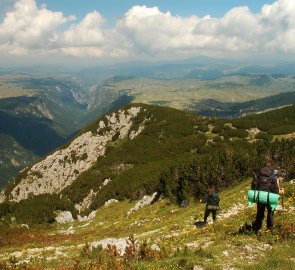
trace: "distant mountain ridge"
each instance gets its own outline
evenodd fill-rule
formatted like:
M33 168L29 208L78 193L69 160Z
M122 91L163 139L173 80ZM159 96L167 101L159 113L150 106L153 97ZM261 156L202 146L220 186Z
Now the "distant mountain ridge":
M295 92L288 92L259 99L252 100L245 102L238 103L228 102L220 102L213 99L209 99L200 101L190 108L190 110L205 116L218 117L233 118L245 116L249 114L255 113L262 112L266 110L279 108L283 106L289 106L295 103Z

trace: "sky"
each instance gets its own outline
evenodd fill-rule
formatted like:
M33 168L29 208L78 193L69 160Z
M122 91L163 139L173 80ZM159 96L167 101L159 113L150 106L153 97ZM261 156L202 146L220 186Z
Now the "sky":
M43 65L48 64L69 65L74 64L89 65L143 60L154 61L182 59L200 56L233 59L264 59L269 62L274 61L295 61L295 0L279 0L275 1L257 0L127 0L0 0L0 66L21 65Z

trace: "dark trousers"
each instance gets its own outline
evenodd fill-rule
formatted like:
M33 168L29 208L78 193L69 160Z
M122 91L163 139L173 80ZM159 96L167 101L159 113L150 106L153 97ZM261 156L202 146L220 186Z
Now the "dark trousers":
M268 229L272 229L274 224L274 212L271 208L270 205L260 204L262 203L257 202L257 210L256 219L254 223L254 229L257 233L262 227L262 224L264 217L265 208L267 208L267 227Z
M204 216L204 223L208 222L207 221L207 219L210 214L211 213L212 213L213 221L217 220L216 219L216 214L217 210L215 209L208 209L206 208Z

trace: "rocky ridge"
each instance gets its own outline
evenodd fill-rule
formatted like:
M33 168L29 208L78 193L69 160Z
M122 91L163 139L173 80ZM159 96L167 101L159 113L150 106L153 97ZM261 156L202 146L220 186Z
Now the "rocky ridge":
M67 148L58 150L53 153L40 162L31 167L24 178L14 187L9 196L9 200L18 202L32 196L48 193L50 194L57 193L73 183L81 173L89 169L97 158L105 154L107 143L113 141L115 137L122 139L126 138L133 139L143 130L145 121L139 125L139 130L130 130L133 124L132 119L136 117L140 111L142 107L131 107L128 109L119 111L106 116L105 119L100 121L95 132L88 131L80 135L71 142Z

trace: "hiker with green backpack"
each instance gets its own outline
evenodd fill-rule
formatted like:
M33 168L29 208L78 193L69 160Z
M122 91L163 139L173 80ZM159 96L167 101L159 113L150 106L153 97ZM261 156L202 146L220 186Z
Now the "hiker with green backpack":
M256 234L261 230L264 217L265 208L267 211L267 228L272 231L274 224L274 212L279 200L279 195L280 189L275 172L270 162L268 162L260 168L258 172L254 177L251 185L251 189L248 193L249 204L256 202L257 204L257 209L256 218L254 223L253 228Z

